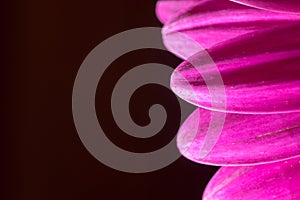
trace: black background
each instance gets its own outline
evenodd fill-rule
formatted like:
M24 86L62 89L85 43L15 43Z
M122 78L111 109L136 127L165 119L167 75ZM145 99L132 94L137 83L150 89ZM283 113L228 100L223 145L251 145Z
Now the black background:
M192 200L200 199L205 186L217 168L196 164L182 157L169 166L158 171L144 174L130 174L114 170L105 166L91 156L82 144L76 132L72 117L71 102L72 89L76 74L83 60L92 49L105 39L118 33L129 29L148 26L162 26L155 16L155 1L148 0L112 1L93 1L89 0L81 1L35 0L11 1L2 1L2 29L4 49L2 63L2 88L3 111L1 149L2 158L1 165L1 200L27 200L104 199L188 199ZM176 134L178 121L178 103L172 94L158 86L152 85L143 87L133 95L130 107L131 114L136 122L142 125L147 123L145 103L148 106L155 102L159 102L169 108L168 124L161 133L154 137L144 141L132 138L122 133L110 119L110 114L107 105L110 96L110 88L120 75L136 65L155 61L167 64L174 67L179 64L180 60L165 52L149 50L143 50L124 55L112 64L99 86L96 99L96 105L100 123L104 126L108 137L116 144L122 148L137 152L144 152L162 147Z

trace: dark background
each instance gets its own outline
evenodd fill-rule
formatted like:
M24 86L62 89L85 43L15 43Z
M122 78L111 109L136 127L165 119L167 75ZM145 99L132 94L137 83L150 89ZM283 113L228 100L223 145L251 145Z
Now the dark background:
M3 52L1 80L5 86L2 90L3 110L1 149L2 158L1 165L1 200L46 200L55 199L59 200L72 199L140 199L186 199L193 200L200 199L205 186L217 168L197 164L182 158L165 168L158 171L144 174L130 174L114 170L105 166L91 156L82 144L76 132L72 117L71 102L72 89L76 74L83 60L92 49L105 39L118 33L133 28L149 26L162 26L155 16L155 1L151 0L109 1L92 0L78 1L36 0L10 1L2 1L2 26ZM178 104L172 93L154 85L142 87L132 98L130 109L132 116L137 123L143 125L147 124L146 107L155 102L160 102L167 107L169 114L167 126L156 136L147 140L135 139L121 133L110 118L111 114L107 106L112 84L124 73L136 65L155 61L167 64L174 67L179 64L180 60L165 52L149 50L143 50L124 55L112 64L99 85L96 100L97 111L101 125L105 127L107 136L116 144L122 148L137 152L143 152L160 148L166 144L176 133L179 116L178 111ZM152 101L150 97L156 97Z

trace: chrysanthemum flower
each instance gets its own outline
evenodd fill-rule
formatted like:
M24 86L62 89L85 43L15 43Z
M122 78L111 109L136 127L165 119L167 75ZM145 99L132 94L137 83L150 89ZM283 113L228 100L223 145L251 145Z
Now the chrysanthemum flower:
M214 84L214 88L225 87L226 99L226 109L214 107L212 103L212 97L203 77L216 77L215 70L209 65L213 63L197 62L204 59L206 53L200 52L192 56L188 61L184 61L174 72L171 78L171 87L178 96L198 107L183 124L178 133L177 142L180 152L189 159L199 163L223 166L210 182L204 194L203 198L207 200L244 199L273 199L296 200L300 199L300 188L298 183L300 176L300 10L300 0L234 0L168 1L160 0L157 5L157 15L164 25L163 32L163 39L166 46L170 51L182 58L191 53L193 46L190 41L194 41L208 52L222 77L224 85ZM204 157L199 153L206 140L209 123L213 112L226 112L226 120L221 134L211 151ZM183 37L179 37L178 32L192 40L187 40ZM197 68L201 68L204 74L200 74Z

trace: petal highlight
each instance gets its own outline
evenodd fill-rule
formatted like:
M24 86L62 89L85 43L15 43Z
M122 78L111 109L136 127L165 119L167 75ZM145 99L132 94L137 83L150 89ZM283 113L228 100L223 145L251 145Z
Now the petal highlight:
M273 11L277 11L291 13L295 13L300 14L300 1L298 0L256 0L231 0L231 1L245 5L250 6L261 9L269 10Z

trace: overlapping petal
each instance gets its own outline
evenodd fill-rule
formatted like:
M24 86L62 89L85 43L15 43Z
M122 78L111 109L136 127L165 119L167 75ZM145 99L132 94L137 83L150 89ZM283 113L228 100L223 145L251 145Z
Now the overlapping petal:
M300 1L298 0L231 0L231 1L243 4L244 5L255 7L261 9L269 10L274 11L286 12L291 13L295 13L300 14Z
M257 9L232 2L228 0L205 0L197 3L187 10L183 9L177 17L163 27L163 39L166 46L170 51L181 57L182 57L179 52L183 46L189 45L186 40L181 37L177 37L178 33L182 33L193 40L204 48L209 48L217 44L239 36L245 34L264 29L268 27L275 27L284 24L292 23L300 19L300 15L273 12Z
M192 58L190 62L183 62L174 72L171 78L171 86L174 92L183 99L201 107L212 109L211 102L211 96L204 80L203 76L208 76L212 78L219 72L223 79L224 85L216 85L213 87L225 87L227 104L227 110L220 110L233 113L268 113L291 112L300 111L300 23L293 25L265 31L259 31L252 34L248 34L232 40L223 43L209 50L209 53L218 69L217 72L211 63L202 63L206 58L200 53ZM199 71L203 72L200 75Z
M201 157L202 146L206 140L211 118L214 111L198 108L187 119L180 128L177 138L177 145L181 153L187 158L193 161L200 163L220 166L249 165L272 162L290 158L300 156L300 113L269 114L261 115L233 114L227 114L224 126L219 138L215 138L217 142L206 157Z
M211 180L206 189L203 196L203 200L268 200L272 199L289 200L300 200L300 186L299 182L300 178L300 158L295 158L293 159L281 162L257 166L239 167L222 167Z

